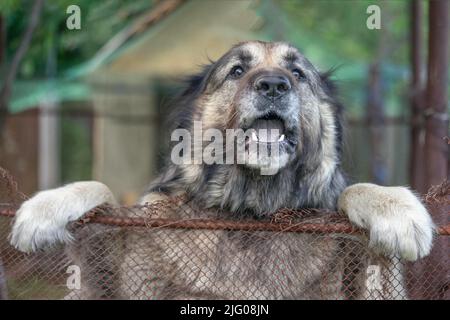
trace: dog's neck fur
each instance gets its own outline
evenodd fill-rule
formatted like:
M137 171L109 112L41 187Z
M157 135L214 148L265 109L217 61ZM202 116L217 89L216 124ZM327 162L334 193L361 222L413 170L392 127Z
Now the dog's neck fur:
M225 165L202 166L183 168L185 180L182 184L187 192L197 203L206 208L219 208L240 215L250 215L262 217L266 217L281 208L316 208L320 207L332 210L336 208L337 198L345 187L346 183L340 169L337 165L331 168L326 168L321 164L311 172L300 165L294 163L283 169L278 174L271 176L263 176L256 172L241 167ZM328 190L333 190L332 194Z

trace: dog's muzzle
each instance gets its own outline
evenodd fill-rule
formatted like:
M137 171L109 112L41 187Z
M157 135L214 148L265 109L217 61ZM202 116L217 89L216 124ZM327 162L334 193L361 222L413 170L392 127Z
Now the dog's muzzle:
M267 73L258 76L255 80L253 87L256 92L260 95L268 99L273 101L281 97L286 94L290 91L292 87L290 82L287 76L281 73Z

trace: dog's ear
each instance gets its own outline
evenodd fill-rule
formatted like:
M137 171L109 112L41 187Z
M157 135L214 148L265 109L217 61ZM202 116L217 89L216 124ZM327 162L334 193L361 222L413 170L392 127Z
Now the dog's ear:
M193 110L195 107L195 101L202 93L205 90L208 79L214 67L214 63L204 65L200 73L188 76L181 80L184 89L177 95L171 104L167 125L172 129L183 128L189 128L192 122Z
M320 74L320 77L326 92L330 99L331 105L334 111L336 132L336 150L339 157L342 157L343 129L343 115L344 107L340 100L338 93L338 89L336 83L332 78L332 77L337 69L337 67L333 68Z
M182 91L181 96L185 98L191 96L197 97L198 95L202 93L206 86L207 81L209 77L214 66L214 62L210 63L210 64L202 66L202 70L198 73L187 77L182 81L185 89Z
M333 101L333 105L335 106L336 110L338 113L342 113L343 109L343 106L340 100L338 87L336 84L336 80L332 79L336 71L339 67L334 67L325 72L320 73L320 77L326 92Z
M325 72L320 73L320 77L328 94L331 96L335 96L337 93L337 87L335 83L332 79L332 77L337 69L338 68L332 68Z

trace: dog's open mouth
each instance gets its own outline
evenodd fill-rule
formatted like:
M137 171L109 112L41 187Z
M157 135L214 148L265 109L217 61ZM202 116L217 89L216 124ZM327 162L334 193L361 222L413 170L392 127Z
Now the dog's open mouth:
M267 120L263 119L257 119L252 125L251 139L256 142L263 143L273 143L280 142L285 140L284 127L282 120L274 119Z
M266 175L272 175L277 173L279 169L285 166L294 152L295 143L291 142L289 137L291 136L287 128L286 121L282 116L275 113L268 113L253 120L245 130L245 163L247 167L261 169L261 174Z
M248 130L250 130L249 141L258 143L271 144L284 142L286 140L286 136L284 120L276 114L268 114L264 116L256 119L250 126Z

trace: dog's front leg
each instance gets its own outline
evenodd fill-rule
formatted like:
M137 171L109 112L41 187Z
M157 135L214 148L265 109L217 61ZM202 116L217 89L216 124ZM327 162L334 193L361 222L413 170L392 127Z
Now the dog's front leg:
M360 227L368 229L369 233L369 245L377 251L389 255L397 255L406 260L414 261L429 254L432 246L434 227L431 217L421 202L409 189L402 187L384 187L367 183L360 183L348 187L341 195L338 202L338 209L347 215L351 222Z
M69 222L77 220L87 212L93 208L103 203L116 204L116 201L108 187L99 182L93 181L86 181L84 182L76 182L59 188L43 191L38 193L30 199L24 202L16 214L10 237L11 244L18 249L25 252L35 251L35 250L61 242L65 243L70 241L72 237L66 227Z

